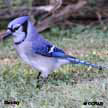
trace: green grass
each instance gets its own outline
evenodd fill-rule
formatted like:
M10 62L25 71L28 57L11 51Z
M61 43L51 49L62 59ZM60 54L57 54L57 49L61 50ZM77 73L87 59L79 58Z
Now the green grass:
M67 65L63 66L57 70L53 73L49 77L48 81L40 90L36 88L36 81L37 83L36 77L38 73L38 72L32 69L27 65L22 62L17 56L14 48L13 45L12 39L8 39L3 42L0 43L0 104L1 108L10 108L13 106L11 105L4 105L3 102L5 100L16 100L20 101L20 104L15 108L98 108L98 106L85 106L84 107L83 102L88 101L100 101L104 103L104 106L100 106L106 108L107 108L108 104L108 70L104 70L100 71L96 69L84 66L78 65ZM108 30L104 31L103 31L98 27L91 28L89 27L78 26L71 29L64 30L56 27L51 29L50 31L45 31L47 32L42 33L46 39L53 42L56 45L65 50L65 52L69 54L77 57L83 60L90 61L90 62L98 64L107 66L108 64Z

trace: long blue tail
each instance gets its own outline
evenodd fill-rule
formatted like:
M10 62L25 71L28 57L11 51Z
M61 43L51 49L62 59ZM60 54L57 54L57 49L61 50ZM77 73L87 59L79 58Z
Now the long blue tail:
M98 69L101 70L104 68L106 68L95 64L90 63L79 59L71 56L66 56L66 60L67 58L71 63L76 64L83 64L84 65L93 67Z

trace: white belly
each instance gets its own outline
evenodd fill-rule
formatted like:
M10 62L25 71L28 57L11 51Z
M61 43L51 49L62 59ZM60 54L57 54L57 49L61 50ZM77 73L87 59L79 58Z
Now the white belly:
M15 46L16 50L16 51L18 55L25 63L30 64L30 61L28 56L27 56L25 48L24 49L23 45L20 46L19 44L19 46Z
M20 57L21 58L22 58L24 62L30 65L31 65L31 67L35 68L40 71L42 72L42 76L45 77L47 77L50 72L52 72L63 64L67 64L69 62L67 60L52 58L54 57L49 57L43 56L36 54L34 54L30 48L25 45L23 46L24 45L19 46L21 45L17 46L15 46L16 48L16 50L18 54ZM25 47L26 46L26 49Z
M25 49L25 46L21 45L20 47L20 45L16 47L17 54L19 55L22 60L23 58L23 61L35 68L41 71L50 71L57 66L55 66L57 61L55 58L40 56L42 55L33 54L33 52L28 48Z

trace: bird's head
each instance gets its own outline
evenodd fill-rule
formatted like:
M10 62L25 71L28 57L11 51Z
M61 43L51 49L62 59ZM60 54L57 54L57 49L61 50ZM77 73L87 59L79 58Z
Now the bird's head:
M24 16L17 18L12 21L8 24L7 30L4 34L3 38L8 38L6 37L13 36L14 38L14 42L16 43L20 43L21 42L26 38L28 29L28 25L29 17L27 16Z

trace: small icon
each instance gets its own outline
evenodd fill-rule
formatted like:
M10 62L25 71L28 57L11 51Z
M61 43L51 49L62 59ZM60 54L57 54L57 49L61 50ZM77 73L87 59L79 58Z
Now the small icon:
M10 105L8 104L13 105L19 105L19 101L12 101L6 100L5 99L4 104Z
M84 102L83 105L96 106L103 106L104 103L103 102L99 102L93 101L95 102Z

